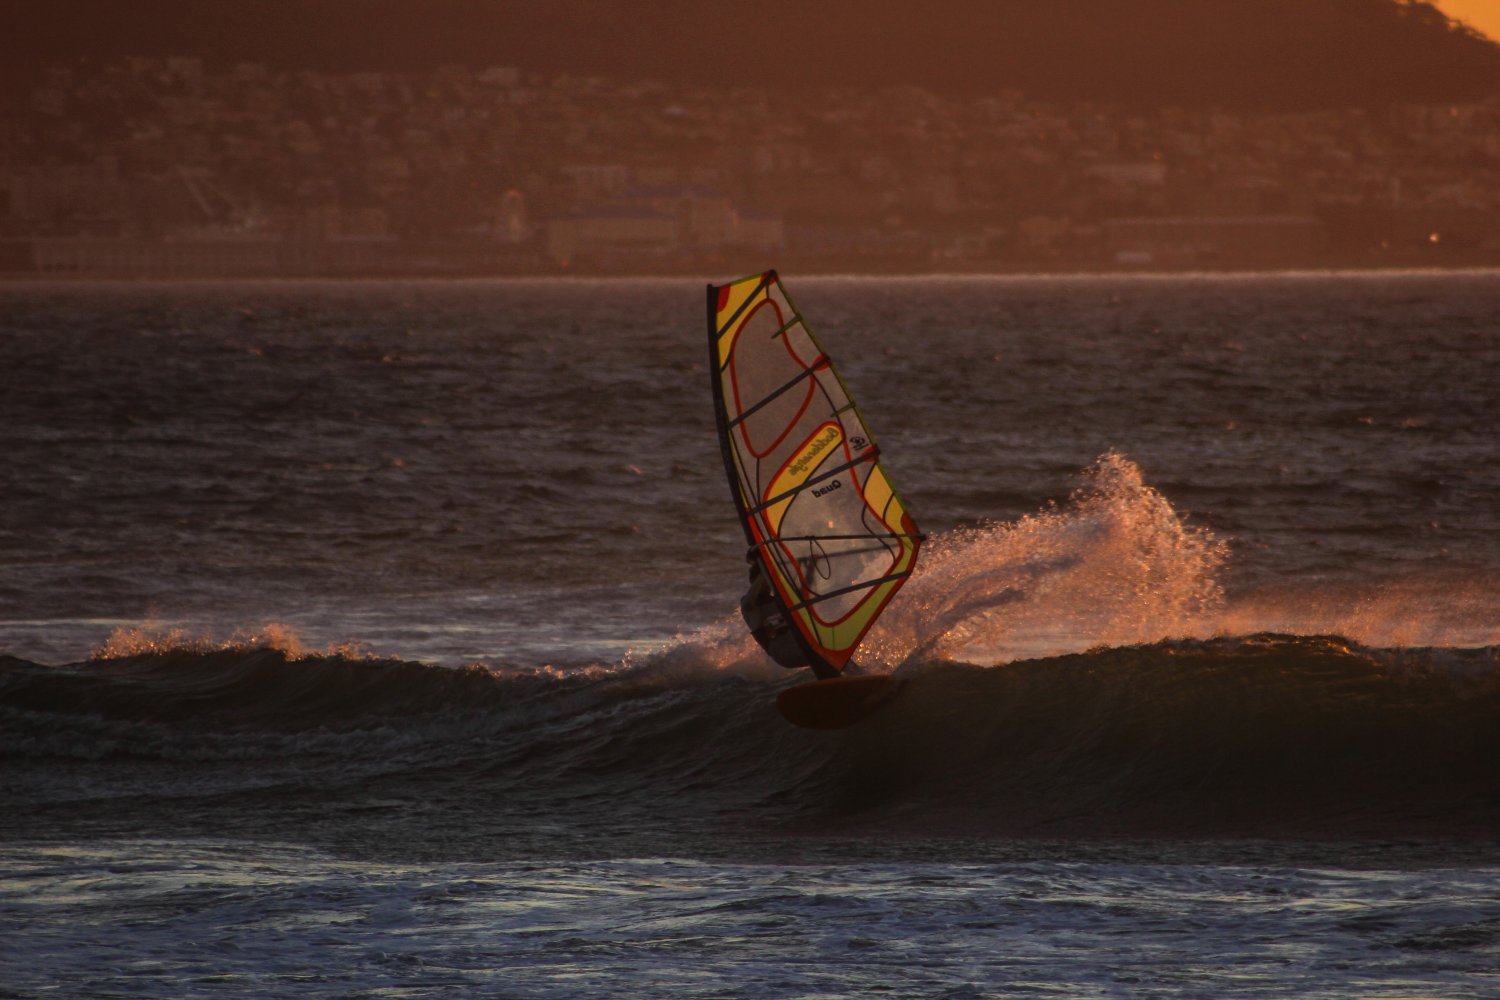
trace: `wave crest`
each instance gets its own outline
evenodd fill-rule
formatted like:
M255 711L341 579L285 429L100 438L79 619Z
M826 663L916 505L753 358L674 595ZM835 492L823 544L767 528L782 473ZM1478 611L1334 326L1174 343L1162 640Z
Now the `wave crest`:
M274 650L289 660L300 660L315 657L336 657L349 660L376 658L363 644L354 641L332 644L321 649L309 649L291 627L282 623L268 622L253 630L238 630L226 640L217 640L207 635L191 636L182 626L171 626L149 621L137 626L116 628L102 645L91 652L90 659L96 661L172 653L246 652L256 650Z
M0 753L10 764L20 802L182 799L194 816L210 790L236 818L259 817L278 830L273 784L293 815L306 794L323 808L359 804L377 778L383 798L425 804L414 812L425 837L427 809L445 809L460 826L516 812L543 822L641 826L673 816L692 826L714 816L855 826L874 823L931 832L1026 833L1146 832L1255 834L1328 830L1493 831L1500 807L1492 762L1500 748L1500 649L1371 649L1334 636L1255 635L1160 642L1014 662L1000 670L940 660L911 665L896 698L858 726L834 734L795 729L777 716L773 701L786 680L691 668L689 649L669 651L632 667L593 672L513 671L315 657L292 663L280 651L174 652L52 668L0 657Z

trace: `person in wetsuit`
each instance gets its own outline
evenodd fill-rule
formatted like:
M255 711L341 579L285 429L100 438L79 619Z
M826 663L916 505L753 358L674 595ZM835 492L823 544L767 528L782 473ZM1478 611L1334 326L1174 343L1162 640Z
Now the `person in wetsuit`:
M742 616L755 639L778 665L791 669L810 666L819 678L838 677L838 672L811 658L800 642L795 628L780 605L776 600L755 549L747 550L750 586L740 603Z

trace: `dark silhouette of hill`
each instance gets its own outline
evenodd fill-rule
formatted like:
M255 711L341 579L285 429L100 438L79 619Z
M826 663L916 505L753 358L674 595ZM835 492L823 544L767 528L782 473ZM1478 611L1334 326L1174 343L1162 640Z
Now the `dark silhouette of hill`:
M253 60L294 68L420 70L444 63L518 66L526 70L791 89L828 85L859 87L911 84L949 93L987 93L1015 87L1037 97L1151 104L1295 109L1477 99L1500 92L1500 45L1456 25L1426 3L1409 0L940 0L896 3L887 0L161 0L0 0L6 26L0 56L15 73L58 59L97 59L123 55L201 55L213 63Z

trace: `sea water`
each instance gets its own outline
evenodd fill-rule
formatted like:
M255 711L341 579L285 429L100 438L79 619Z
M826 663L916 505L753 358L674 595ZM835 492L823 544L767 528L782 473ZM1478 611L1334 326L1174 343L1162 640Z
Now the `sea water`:
M765 661L736 619L744 556L712 425L701 283L672 280L11 286L0 290L0 442L7 464L0 523L0 993L9 996L853 996L1470 997L1500 993L1500 302L1500 273L785 280L879 436L889 472L929 537L918 572L865 642L860 662L904 681L899 698L861 725L835 734L792 729L773 710L774 692L798 679Z

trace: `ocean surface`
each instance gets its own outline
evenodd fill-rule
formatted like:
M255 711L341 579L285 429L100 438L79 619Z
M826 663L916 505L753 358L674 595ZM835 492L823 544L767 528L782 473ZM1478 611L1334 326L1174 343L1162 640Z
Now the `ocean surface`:
M794 729L773 708L777 690L806 678L771 665L737 620L744 557L712 422L702 298L706 280L10 285L0 296L0 997L1258 997L1467 998L1500 995L1500 272L883 279L783 277L879 436L886 466L929 538L919 568L860 650L861 667L900 679L899 696L859 725L835 733Z

